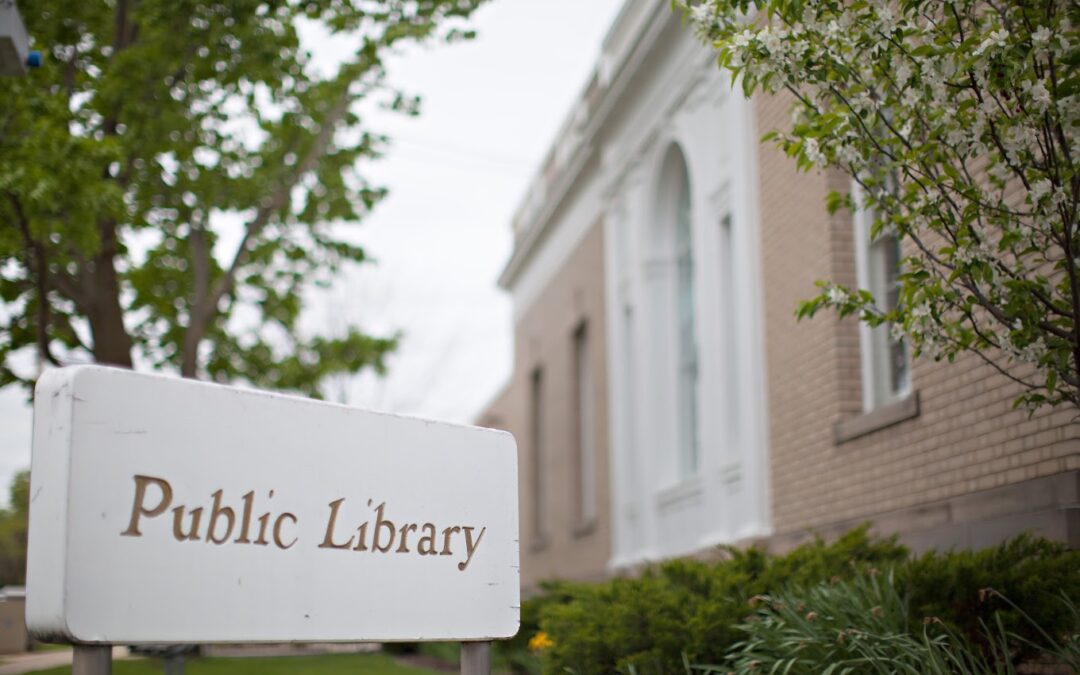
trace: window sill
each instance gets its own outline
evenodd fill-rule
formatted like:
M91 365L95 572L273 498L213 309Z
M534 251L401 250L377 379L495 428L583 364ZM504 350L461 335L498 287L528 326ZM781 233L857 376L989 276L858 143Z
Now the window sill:
M702 494L704 487L700 474L686 478L675 484L659 490L656 495L656 503L661 510L695 499Z
M834 425L834 444L839 445L916 417L920 414L919 391L913 391L906 397L897 401L884 405L865 413L839 420Z
M596 529L596 522L594 518L589 520L580 522L573 530L572 534L576 538L584 538L594 533Z

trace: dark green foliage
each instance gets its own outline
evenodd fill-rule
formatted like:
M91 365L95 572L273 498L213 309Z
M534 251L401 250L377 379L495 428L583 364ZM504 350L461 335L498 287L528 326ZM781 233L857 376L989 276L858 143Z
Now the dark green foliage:
M541 629L541 618L550 608L570 603L590 585L574 582L550 580L541 583L539 593L522 601L519 631L512 639L495 643L495 661L516 672L528 675L539 675L542 669L542 662L539 654L529 648L529 642Z
M10 507L6 509L0 509L0 587L7 585L22 585L25 580L26 556L29 501L29 471L24 471L15 475L11 482L9 495Z
M1009 660L1018 661L1038 652L1033 643L1046 645L1040 627L1057 640L1076 631L1076 615L1066 598L1080 598L1080 554L1045 540L1025 536L985 551L930 554L914 558L894 539L872 540L863 526L828 545L819 539L778 557L757 549L725 549L726 559L716 562L677 560L650 567L638 578L615 579L602 584L554 585L548 598L533 601L541 614L540 626L555 643L543 652L543 673L574 673L578 675L619 672L647 675L685 672L687 664L723 664L733 646L747 639L744 625L763 596L781 594L808 598L816 592L843 604L833 591L811 590L846 584L878 587L875 578L894 575L899 603L890 616L903 616L895 631L915 649L949 651L951 645L963 645L974 663L994 661L993 651L1008 641ZM536 631L524 622L519 640L528 640ZM924 618L942 630L924 635ZM865 592L859 602L873 600Z
M864 527L847 534L829 546L819 539L778 558L755 548L750 550L724 549L728 558L720 562L676 560L648 569L637 579L616 579L605 584L577 586L570 602L549 604L543 611L541 625L555 643L545 654L544 669L545 673L562 673L569 670L580 675L632 670L641 675L684 671L684 656L694 663L718 663L741 636L735 627L751 613L750 598L785 585L813 583L834 577L849 578L859 570L888 567L904 559L908 552L893 540L871 541Z
M995 547L976 552L960 551L945 553L930 553L912 560L898 571L898 581L909 596L913 625L920 624L926 616L943 620L968 640L984 650L987 646L983 624L993 624L997 614L1006 630L1035 643L1042 641L1036 626L1048 628L1058 633L1068 630L1072 616L1070 608L1060 600L1063 595L1074 600L1080 599L1080 551L1068 551L1063 544L1029 536L1022 536ZM1031 654L1030 649L1018 644L1019 659ZM1025 618L1016 608L1022 609L1031 619Z
M994 620L978 628L979 645L941 621L918 621L913 624L909 608L892 575L866 574L849 581L796 587L762 598L755 615L738 627L744 638L734 646L726 663L694 666L697 672L739 673L778 672L794 675L809 675L819 673L917 673L921 675L1012 675L1018 671L1017 645L1024 643L1031 656L1044 656L1057 663L1080 667L1080 646L1074 634L1067 639L1043 639L1039 625L1027 616L1020 617L1024 628L1040 636L1037 642L1026 643L1006 627L1004 621ZM1076 607L1060 598L1053 605L1062 609L1068 625L1077 627Z

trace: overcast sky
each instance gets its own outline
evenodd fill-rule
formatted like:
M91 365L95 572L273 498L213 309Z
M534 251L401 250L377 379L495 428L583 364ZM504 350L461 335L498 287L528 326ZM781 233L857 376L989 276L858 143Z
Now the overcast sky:
M389 64L390 81L424 97L420 118L384 116L377 124L395 139L391 151L367 174L390 188L390 196L359 227L358 236L378 265L366 265L319 299L307 323L326 332L341 331L352 323L374 332L402 331L402 343L384 379L369 375L331 383L331 398L351 405L468 423L494 395L509 374L512 361L512 323L508 298L496 287L496 277L511 253L510 219L561 124L595 64L603 37L624 0L494 0L476 13L473 23L480 35L472 42L407 50ZM15 471L29 466L31 414L23 390L0 390L0 505L7 501L7 485ZM329 62L349 47L343 42L320 44L318 57Z

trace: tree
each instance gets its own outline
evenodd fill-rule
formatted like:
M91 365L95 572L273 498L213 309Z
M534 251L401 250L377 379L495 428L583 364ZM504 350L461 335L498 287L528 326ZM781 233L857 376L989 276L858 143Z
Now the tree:
M40 362L58 364L90 360L127 367L139 364L222 381L241 379L260 386L318 395L322 377L370 366L380 369L396 338L366 336L355 329L333 337L305 335L298 324L309 284L326 284L344 266L364 261L364 250L350 241L341 224L356 222L386 194L363 177L361 165L378 157L387 141L364 124L372 102L413 115L419 101L387 85L383 58L400 43L472 36L461 24L483 0L54 0L21 6L33 42L49 54L45 66L25 78L0 80L0 298L7 304L0 313L0 385L30 378L18 372L12 357L35 347ZM320 74L299 42L299 30L352 36L355 52L332 75Z
M0 510L0 587L7 585L22 585L25 581L29 501L30 487L28 471L21 471L14 476L10 485L10 508Z
M745 94L789 92L796 102L792 125L770 135L803 168L828 167L847 171L860 186L867 206L876 214L872 237L891 230L904 242L898 304L886 310L868 292L822 281L820 294L799 306L799 316L811 316L826 306L876 325L888 323L894 338L908 341L915 353L952 360L958 353L971 350L1024 388L1017 402L1030 408L1064 403L1080 407L1080 173L1077 168L1080 133L1080 6L1068 0L739 0L676 0L702 37L718 50L718 63L740 81ZM854 207L850 195L832 194L828 208Z

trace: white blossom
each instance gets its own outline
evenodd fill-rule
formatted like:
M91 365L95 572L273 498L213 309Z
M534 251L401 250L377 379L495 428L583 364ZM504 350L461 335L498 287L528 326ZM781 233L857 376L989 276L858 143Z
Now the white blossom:
M763 45L770 53L775 55L780 53L784 46L784 44L781 37L771 31L763 31L759 37Z
M912 108L916 107L921 98L921 93L916 88L912 87L906 90L902 96L901 103L906 107Z
M1049 179L1041 179L1032 183L1029 193L1029 199L1032 204L1038 204L1041 199L1050 192L1053 186Z
M820 150L819 145L817 140L813 138L808 138L803 141L803 150L805 155L808 160L817 165L824 164L825 158Z
M1080 93L1055 99L1048 80L1048 58L1062 62L1078 41L1071 26L1066 0L1053 0L1044 25L1029 26L1020 3L994 3L994 12L981 0L960 0L958 18L964 29L962 36L951 21L925 20L939 10L939 5L873 0L864 3L758 0L758 14L744 14L720 0L675 0L714 9L715 15L697 8L690 20L707 25L708 42L725 47L731 65L757 80L756 89L790 89L799 95L790 126L776 130L781 145L797 149L804 163L842 168L873 177L865 192L878 210L903 214L901 237L915 236L926 252L907 249L906 270L930 273L924 281L903 280L903 321L887 325L893 340L909 339L914 349L932 358L955 355L970 346L969 320L1006 353L1006 360L1031 362L1045 376L1070 359L1055 340L1049 345L1039 334L1041 317L998 323L984 307L965 315L975 293L993 303L1027 303L1032 299L1024 286L1005 285L1012 279L1036 279L1065 257L1052 235L1061 230L1063 214L1076 212L1080 202L1062 185L1071 185L1072 176L1051 178L1051 167L1061 166L1062 152L1080 156ZM828 284L820 301L843 311L861 307L863 320L882 315L839 286ZM899 169L905 189L897 195L883 189L882 177L888 169ZM1069 302L1070 298L1055 281L1046 281L1043 291ZM1046 121L1053 125L1053 150L1043 146ZM1015 195L1019 176L1031 189ZM1003 68L1002 51L1018 46ZM804 125L808 131L796 136L791 128ZM1080 268L1080 255L1070 261Z
M1033 84L1025 82L1027 85L1028 92L1036 108L1040 112L1044 112L1049 106L1051 102L1050 94L1042 80L1038 80Z
M892 8L888 5L883 3L876 11L879 21L879 30L885 34L892 34L896 29L896 18Z
M912 74L912 68L909 62L904 58L902 57L897 59L893 66L893 70L894 76L898 85L902 86L906 85Z
M1010 33L1004 28L997 31L991 32L987 38L978 46L974 52L976 56L981 55L992 47L1005 48Z
M707 24L711 22L715 15L715 8L707 4L703 3L695 6L690 10L691 14L691 21L696 24Z
M738 34L734 38L733 43L736 48L744 48L757 37L754 33L747 29Z

